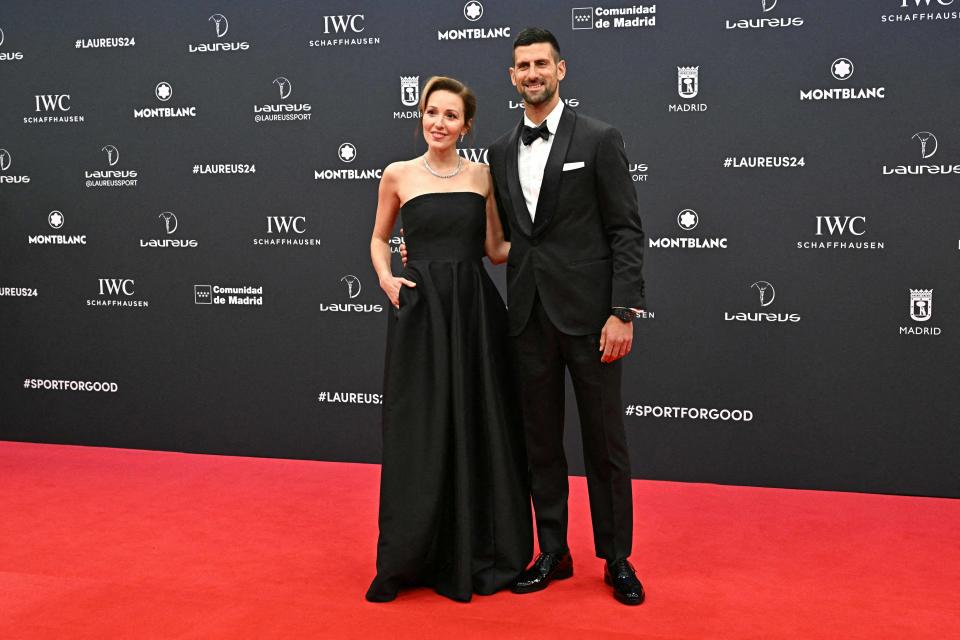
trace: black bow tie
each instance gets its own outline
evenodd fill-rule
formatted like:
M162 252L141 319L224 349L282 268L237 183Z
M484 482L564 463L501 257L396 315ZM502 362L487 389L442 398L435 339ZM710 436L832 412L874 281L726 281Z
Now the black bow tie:
M532 127L524 125L521 136L523 144L527 146L539 137L545 140L549 140L550 133L545 120L537 127Z

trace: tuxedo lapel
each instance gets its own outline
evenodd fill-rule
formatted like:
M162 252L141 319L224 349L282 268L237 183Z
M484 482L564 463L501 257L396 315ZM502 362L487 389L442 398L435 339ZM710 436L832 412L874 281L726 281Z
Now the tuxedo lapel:
M555 212L559 196L559 187L562 176L562 170L575 126L576 114L571 108L564 107L545 167L533 227L533 235L537 235L543 232Z
M506 157L506 178L508 185L510 197L510 208L518 225L524 234L528 236L532 235L533 225L522 189L519 177L518 156L518 148L520 133L523 126L523 118L520 122L508 140L505 153Z

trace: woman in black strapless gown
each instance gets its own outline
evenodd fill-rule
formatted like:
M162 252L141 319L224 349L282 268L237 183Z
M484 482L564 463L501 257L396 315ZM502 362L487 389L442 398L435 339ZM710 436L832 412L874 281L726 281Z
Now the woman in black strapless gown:
M467 100L447 78L429 81L421 105L428 152L421 158L392 165L384 172L372 249L375 267L391 302L384 379L383 436L377 574L365 596L372 601L391 601L403 586L423 585L455 600L468 601L473 593L488 594L511 585L533 555L531 517L521 417L508 360L505 305L481 262L486 250L501 262L509 245L504 245L490 191L487 168L453 159L454 171L437 169L453 150L459 129L444 116L446 107L458 106L464 130L473 118ZM408 252L406 267L398 279L389 272L388 238L398 212L402 218Z

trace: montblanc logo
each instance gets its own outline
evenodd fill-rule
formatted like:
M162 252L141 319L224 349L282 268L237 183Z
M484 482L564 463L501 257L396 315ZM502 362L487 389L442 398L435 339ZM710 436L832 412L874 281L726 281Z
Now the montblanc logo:
M314 176L315 180L368 180L375 179L379 180L382 176L382 169L341 169L336 169L314 170ZM342 142L337 149L337 156L342 163L347 164L351 164L358 158L358 152L357 148L352 142Z
M926 323L932 319L933 289L909 289L909 315L912 320L916 322ZM928 335L937 336L942 334L942 330L940 327L911 325L899 327L899 335Z
M656 3L647 5L632 5L612 8L604 7L580 7L572 8L572 30L585 30L589 29L600 30L615 28L635 28L652 27L656 25Z
M876 99L885 99L886 87L835 87L833 88L820 88L800 91L800 101L808 101L853 100ZM838 81L845 82L853 77L855 69L853 61L846 57L835 58L829 69L831 77Z
M12 154L6 149L0 148L0 184L28 184L31 178L27 175L4 175L13 165Z
M261 246L320 246L320 237L304 237L307 231L307 217L302 215L272 215L266 217L267 237L253 238L253 244Z
M148 107L134 108L133 114L135 119L158 119L192 117L197 115L195 106L181 106L177 107L169 106L163 107ZM174 94L173 85L166 81L161 81L154 88L154 95L160 102L165 103L170 101Z
M960 19L960 11L944 9L960 6L955 4L955 0L884 0L888 4L897 6L902 11L898 13L885 13L881 15L881 23L896 23L935 22Z
M46 235L28 235L27 240L29 245L87 245L87 235L48 234ZM66 224L66 217L60 210L53 210L46 215L47 225L54 230L61 230Z
M804 19L801 17L779 18L781 17L760 17L746 19L732 20L728 19L724 22L726 30L743 29L786 28L801 27L804 23ZM778 0L762 0L761 3L762 14L766 14L770 12L777 6Z
M346 303L342 303L320 304L320 311L327 312L352 313L382 313L384 309L383 304L366 304L350 302ZM347 300L356 300L360 295L363 290L362 284L359 278L352 274L347 274L339 279L342 290Z
M84 174L86 188L93 188L135 187L138 183L138 171L130 169L123 170L115 169L86 170ZM119 163L120 153L117 147L113 145L105 145L99 150L105 154L107 166L114 167Z
M276 122L309 121L312 115L312 105L308 103L292 103L283 102L270 104L254 105L254 122ZM279 89L280 100L286 101L291 95L293 91L292 81L283 76L279 76L271 82Z
M795 246L799 249L859 250L883 250L886 244L882 241L865 241L861 238L867 233L867 216L858 215L856 216L816 216L815 231L816 240L798 241Z
M500 26L499 27L487 28L476 27L470 28L455 28L437 31L438 41L485 39L507 38L511 37L510 26ZM476 0L469 0L463 7L463 17L470 22L477 22L484 16L484 6Z
M414 107L414 109L410 109L403 111L393 111L393 119L416 119L420 117L418 106L420 98L419 81L419 76L400 76L400 102L406 107Z
M245 41L239 41L227 42L219 41L229 32L229 21L223 14L217 13L210 16L207 21L213 25L215 34L218 41L208 43L188 44L188 53L219 53L241 51L245 51L250 49L250 43Z
M199 244L196 239L187 239L173 238L169 237L176 233L179 227L179 219L173 212L165 211L155 216L160 222L166 237L145 239L141 238L138 245L142 248L196 248Z
M751 323L796 323L801 321L800 314L766 311L758 312L724 312L724 320ZM773 285L769 281L759 280L750 285L749 289L760 309L769 309L776 299L777 293Z
M107 277L98 279L98 297L86 300L86 306L105 307L144 308L149 307L149 300L136 298L136 283L134 279L127 277Z
M17 61L22 60L24 56L22 52L10 52L0 51L0 62L13 61ZM4 32L2 28L0 28L0 47L2 47L5 40L5 36Z
M677 66L677 90L679 97L687 100L695 98L699 92L699 66ZM668 112L699 112L708 110L708 105L702 103L698 104L694 103L680 103L678 104L668 104Z
M370 35L367 31L366 14L346 14L344 15L323 15L323 37L311 39L308 44L311 47L348 46L372 46L381 44L380 36Z
M194 284L194 301L196 305L248 306L263 306L263 287L250 285L230 286L203 284Z
M24 124L49 124L80 123L85 122L85 115L73 113L72 94L36 94L34 98L34 113L39 115L27 116L23 117Z
M883 175L960 175L960 164L926 164L883 166L882 171ZM936 135L928 131L918 131L911 136L911 141L916 145L921 159L926 160L932 158L939 149L939 142Z
M728 249L728 239L724 237L705 238L695 237L665 237L657 238L649 237L649 248L709 249ZM700 220L699 214L692 209L683 209L678 214L676 219L678 227L685 233L691 232L698 227Z

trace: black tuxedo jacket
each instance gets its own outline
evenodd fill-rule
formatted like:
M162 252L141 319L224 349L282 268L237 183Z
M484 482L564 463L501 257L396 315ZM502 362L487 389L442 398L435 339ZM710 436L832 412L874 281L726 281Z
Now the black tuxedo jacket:
M509 335L518 335L526 325L537 292L550 319L559 330L570 335L598 334L614 307L645 308L642 268L644 238L635 191L629 172L621 134L611 126L565 107L547 160L534 222L530 217L520 184L518 169L518 143L524 120L490 146L488 156L500 214L506 236L512 243L507 266Z

